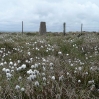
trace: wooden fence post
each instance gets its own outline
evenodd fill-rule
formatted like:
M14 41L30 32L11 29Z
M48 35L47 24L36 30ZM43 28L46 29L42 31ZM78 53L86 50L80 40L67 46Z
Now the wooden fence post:
M63 32L64 36L65 34L66 30L65 32L66 28L66 23L64 21L63 26Z
M83 24L81 24L81 33L82 35L82 30Z
M22 22L22 35L23 33L23 20Z

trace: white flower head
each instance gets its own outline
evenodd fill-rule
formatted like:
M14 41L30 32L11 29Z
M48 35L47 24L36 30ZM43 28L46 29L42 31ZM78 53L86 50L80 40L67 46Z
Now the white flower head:
M59 55L62 55L62 52L58 52Z
M43 81L46 81L46 77L43 77Z
M78 80L78 83L81 83L81 80Z
M37 80L35 83L35 86L39 86L39 82Z
M23 69L27 68L26 67L26 64L24 64L20 67Z
M62 81L63 80L63 76L62 74L59 78L59 81Z
M15 89L18 89L16 90L20 89L20 86L19 85L16 85Z
M53 77L50 79L55 80L55 76L51 76Z
M82 67L78 67L78 70L81 71L82 69Z
M22 92L25 91L25 88L22 87L21 90Z

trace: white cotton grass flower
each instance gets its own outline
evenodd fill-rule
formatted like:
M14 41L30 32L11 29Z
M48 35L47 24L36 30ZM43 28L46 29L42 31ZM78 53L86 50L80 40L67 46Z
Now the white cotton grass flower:
M13 64L12 60L9 64L9 65L13 65Z
M67 72L67 75L69 75L69 72Z
M28 78L27 76L27 80L31 81L35 79L36 77L36 75L31 74L31 76L30 74Z
M43 73L42 72L42 76L45 76L47 74Z
M11 70L11 73L14 73L14 70Z
M1 64L0 62L0 66L3 66L4 65L3 61Z
M46 69L44 65L43 67L43 71L47 70Z
M31 69L27 71L27 74L33 74L33 73L32 69Z
M22 70L22 67L18 67L17 70L18 71Z
M78 70L81 71L82 69L82 67L78 67Z
M16 61L19 63L21 63L21 60Z
M88 75L88 72L85 72L86 75Z
M59 51L58 54L61 55L62 55L62 52Z
M71 62L70 66L74 66Z
M63 80L63 76L62 74L59 78L59 81L62 81Z
M20 89L20 87L21 86L17 85L15 87L16 90Z
M29 57L31 54L31 52L28 52Z
M18 66L16 65L18 64L14 63L14 67Z
M35 67L35 65L31 65L31 68L34 69Z
M35 68L38 68L38 64L35 63Z
M6 73L10 73L10 69L6 69Z
M90 80L89 82L88 80L88 84L93 84L94 82L94 80Z
M78 83L81 83L81 80L78 80Z
M21 75L20 77L19 75L18 81L21 81L22 79Z
M46 81L46 77L43 77L43 81Z
M66 56L69 56L69 54L66 54Z
M6 73L6 77L9 78L13 77L12 76L12 74L8 73Z
M8 63L5 61L4 64L5 65Z
M6 68L3 68L2 71L5 72L6 72Z
M39 82L37 80L34 84L35 86L39 86Z
M22 64L21 68L24 69L26 68L26 64Z
M50 70L53 70L53 67L50 67Z
M50 66L53 66L54 64L52 62L48 65Z
M21 90L23 93L25 90L25 88L22 87Z
M94 91L96 89L94 83L90 88L91 91Z
M39 75L40 74L38 70L35 69L33 72L35 73L33 74Z
M54 80L55 80L55 76L52 76L51 79Z

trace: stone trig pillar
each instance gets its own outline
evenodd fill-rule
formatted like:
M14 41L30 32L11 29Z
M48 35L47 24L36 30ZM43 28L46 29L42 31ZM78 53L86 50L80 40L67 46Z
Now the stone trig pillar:
M46 34L46 22L40 22L40 25L39 32L41 35Z

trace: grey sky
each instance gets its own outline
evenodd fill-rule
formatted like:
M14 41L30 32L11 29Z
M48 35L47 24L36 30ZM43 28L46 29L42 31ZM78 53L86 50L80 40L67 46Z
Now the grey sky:
M38 31L39 29L39 25L41 21L45 21L47 26L47 30L50 31L62 31L63 26L63 22L66 22L67 30L68 31L79 31L81 23L83 23L83 30L95 31L99 31L99 0L0 0L0 31L4 30L7 31L21 31L21 22L24 21L24 31Z

